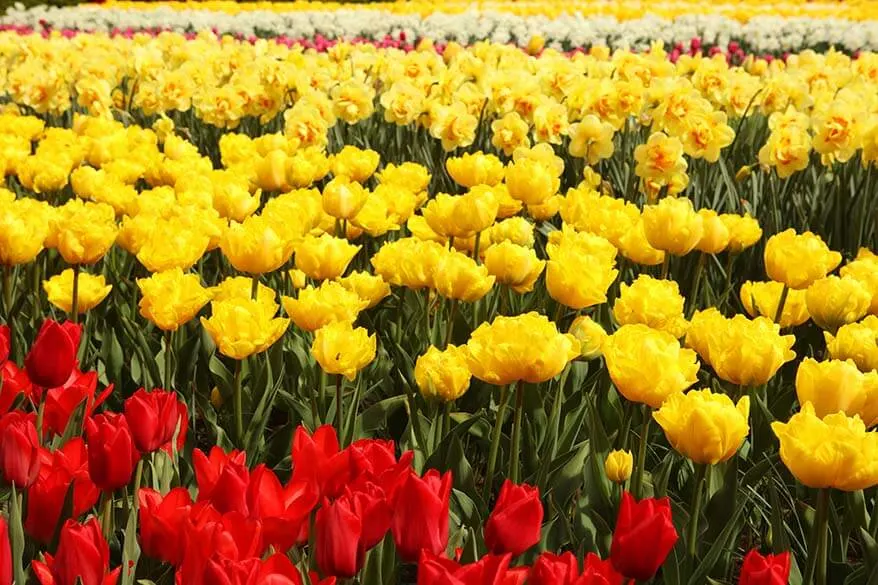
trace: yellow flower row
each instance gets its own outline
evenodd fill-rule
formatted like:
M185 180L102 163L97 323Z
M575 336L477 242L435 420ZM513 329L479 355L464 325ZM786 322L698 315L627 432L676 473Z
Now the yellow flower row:
M352 9L380 10L397 14L416 14L422 17L438 12L457 14L473 10L503 12L523 16L545 16L550 18L577 13L595 17L614 17L621 20L642 18L645 13L668 18L693 15L721 15L744 22L756 16L768 16L826 18L845 18L851 20L869 20L874 18L876 2L869 0L858 0L843 2L809 2L802 0L763 3L751 0L739 3L709 4L692 0L680 0L672 2L647 2L628 0L621 2L588 1L578 3L574 6L557 0L524 1L516 2L446 0L437 3L420 1L355 3L335 2L240 2L209 0L202 2L132 2L114 0L98 5L107 8L147 10L160 6L178 10L206 10L236 14L252 11L288 12L301 11L330 11Z

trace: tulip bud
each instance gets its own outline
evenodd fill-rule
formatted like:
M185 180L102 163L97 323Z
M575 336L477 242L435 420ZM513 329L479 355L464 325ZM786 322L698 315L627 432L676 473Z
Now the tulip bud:
M485 541L489 549L495 554L511 553L514 557L521 554L539 542L543 517L543 508L539 495L539 489L526 484L516 485L507 479L503 485L494 508L485 525Z
M620 484L626 481L631 476L633 467L633 457L630 451L626 450L614 450L609 453L605 461L605 471L609 480Z
M89 473L93 481L101 490L108 492L128 485L131 480L135 466L140 458L140 454L134 444L130 429L123 415L111 413L105 413L86 420L86 429L88 448Z
M428 470L421 479L412 470L398 489L391 528L398 553L404 561L413 562L419 557L422 550L437 554L443 553L447 547L449 534L449 501L452 484L452 477L450 471L441 476L437 470Z
M747 179L751 175L752 171L751 166L745 165L740 168L737 172L735 176L735 181L741 182Z
M140 389L125 401L124 410L124 415L130 429L136 448L143 453L151 453L172 440L175 432L180 428L182 430L183 419L187 418L188 412L185 404L177 399L176 393L159 390L148 392L144 389Z
M67 584L79 581L84 585L99 585L103 583L113 583L117 581L120 568L109 571L110 552L108 545L103 535L100 524L96 518L93 517L84 524L80 524L74 520L68 520L61 530L59 543L54 557L46 555L44 561L34 560L31 565L39 583Z
M775 555L771 554L763 555L754 549L747 553L742 564L738 585L784 585L788 584L791 565L790 551Z
M41 465L39 447L33 414L28 414L18 411L13 411L0 418L0 471L7 483L14 484L18 489L27 488L36 481Z
M34 383L44 388L53 388L63 385L68 379L76 366L77 360L76 356L82 331L82 326L68 322L61 324L48 318L43 323L35 341L24 361L28 376Z
M632 495L626 491L622 496L618 517L611 544L611 558L614 568L627 578L642 581L649 581L662 565L678 539L678 535L672 521L670 502L667 497L659 499L651 498L636 501ZM649 543L648 547L643 545Z

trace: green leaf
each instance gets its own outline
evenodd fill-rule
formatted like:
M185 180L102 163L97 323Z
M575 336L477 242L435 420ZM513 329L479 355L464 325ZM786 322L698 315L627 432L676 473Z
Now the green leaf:
M740 502L730 520L706 554L705 554L688 581L688 585L699 585L703 583L708 574L719 560L722 555L732 548L735 539L740 529L738 525L742 518L742 514L748 507L750 497L748 494L744 501Z
M138 561L140 556L140 549L137 539L137 512L135 508L129 512L124 537L123 555L122 558L121 585L133 585Z
M11 547L14 583L21 584L25 584L28 582L26 573L23 562L23 558L25 549L25 540L23 528L22 503L22 496L17 491L13 484L10 502L9 533Z
M398 395L380 401L365 409L360 415L361 426L364 433L371 433L381 429L385 426L389 417L405 404L406 399L406 395Z
M584 479L584 462L590 451L590 443L588 439L578 444L573 449L557 458L553 465L554 469L550 474L548 484L556 502L560 503L561 507L565 506L576 490L580 488Z

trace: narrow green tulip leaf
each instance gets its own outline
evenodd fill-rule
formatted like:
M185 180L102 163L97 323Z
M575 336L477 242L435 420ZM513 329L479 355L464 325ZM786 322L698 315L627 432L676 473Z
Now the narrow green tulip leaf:
M360 415L361 426L364 433L370 433L382 428L387 424L387 419L397 412L403 406L406 400L405 394L384 399L366 408Z
M134 583L137 565L140 557L140 549L137 539L137 512L132 509L129 513L125 531L122 561L121 580L121 585L133 585Z
M860 542L864 552L865 563L870 571L878 567L878 542L871 536L867 530L860 528L859 532L860 536Z
M12 557L12 563L14 582L20 584L27 584L27 575L24 564L25 538L23 528L22 500L21 495L13 486L10 500L9 533Z
M742 502L740 502L729 522L709 549L695 569L688 582L689 585L698 585L703 583L708 574L726 551L732 548L741 529L739 525L743 520L743 512L750 507L748 506L751 496L747 495Z

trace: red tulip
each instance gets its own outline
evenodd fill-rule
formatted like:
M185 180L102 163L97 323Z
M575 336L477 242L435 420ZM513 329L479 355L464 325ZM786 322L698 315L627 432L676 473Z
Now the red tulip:
M262 536L261 525L258 521L251 521L238 512L232 512L217 518L212 507L206 504L195 504L192 509L189 525L184 532L185 545L182 563L177 568L175 578L178 585L207 585L206 575L211 562L223 565L261 557L265 548Z
M450 471L441 476L437 470L429 470L422 478L410 469L408 475L401 484L395 495L394 514L391 527L397 550L401 558L408 562L414 562L419 558L422 548L434 554L443 554L447 546L449 534L449 501L452 484L452 477Z
M36 392L24 369L20 369L13 361L6 361L0 368L0 376L2 376L2 385L0 385L0 414L7 412L12 408L21 393L26 399L30 399L34 402L39 402L40 393Z
M418 569L417 585L523 585L527 576L527 570L523 568L509 569L511 554L506 554L501 556L491 555L486 555L474 563L463 565L438 555L434 555L425 550L419 560Z
M187 488L178 487L173 489L164 496L152 489L143 488L138 491L139 509L139 527L140 543L145 556L176 566L182 562L183 554L183 531L192 507L192 500Z
M74 411L85 401L86 403L84 417L89 418L97 407L101 405L113 389L113 384L109 385L96 400L94 395L97 387L98 376L96 372L90 372L82 373L75 369L63 385L49 389L46 393L43 436L62 435Z
M495 554L502 554L508 552L515 556L519 555L539 542L543 517L543 508L539 495L539 489L526 484L516 485L507 479L503 485L494 508L485 525L485 541L489 550Z
M363 528L360 544L364 551L370 550L382 541L390 529L393 516L393 512L384 492L378 485L368 484L364 488L356 491L349 490L345 495L350 499L358 517L362 520Z
M193 451L193 460L198 488L198 496L197 501L208 501L222 514L229 512L238 512L244 515L248 514L247 499L247 490L249 482L249 472L246 466L246 452L234 450L227 455L220 447L214 446L211 450L209 457L199 450Z
M581 576L573 582L573 585L623 585L624 577L614 569L610 560L601 560L600 557L593 553L588 553L585 559L584 566L584 570Z
M308 481L317 486L322 496L334 499L340 495L350 478L349 451L340 451L335 429L329 425L323 425L309 435L307 430L300 425L296 430L292 445L293 481Z
M784 585L788 583L791 564L791 560L789 551L776 555L770 554L763 556L755 549L748 552L744 559L739 580L739 585Z
M45 388L54 388L65 383L76 366L77 360L77 353L82 331L81 326L68 322L61 324L53 320L47 319L43 323L39 332L25 360L25 365L29 378L36 384Z
M76 585L78 580L81 585L112 585L117 582L120 569L109 571L109 549L97 520L93 518L84 524L80 524L72 520L68 520L62 529L55 557L45 552L45 562L33 560L32 568L41 585Z
M257 558L253 558L241 560L233 560L221 557L207 560L204 577L204 585L302 585L302 580L299 571L287 557L278 553L263 561Z
M547 552L541 554L533 564L527 581L528 585L571 585L579 575L578 561L574 555L569 551L559 555Z
M86 423L89 463L89 471L93 482L103 491L112 491L130 484L135 467L140 459L140 454L135 447L130 429L124 417L115 413L104 413L88 419Z
M350 578L356 575L362 567L365 559L360 545L363 527L362 519L358 516L350 499L343 497L333 502L325 500L317 512L315 525L316 535L315 547L317 564L322 574L345 578Z
M11 344L11 331L8 325L0 325L0 366L9 359Z
M35 416L18 411L12 411L0 417L0 471L7 482L14 484L19 488L27 488L36 481L40 468L40 447L37 437L35 423Z
M392 496L398 486L407 476L407 472L411 465L414 455L412 451L404 452L397 462L394 442L370 439L364 439L353 442L346 450L349 454L350 473L352 488L359 489L369 483L380 486L388 496Z
M176 393L157 389L149 392L142 388L125 400L124 408L125 417L131 430L135 445L144 454L153 452L173 439L175 433L182 425L182 418L188 418L188 412L185 404L178 400Z
M637 580L646 581L654 576L677 541L678 535L673 524L669 498L648 498L637 502L627 490L623 494L611 546L611 560L616 570L626 577Z
M258 465L250 475L246 497L250 518L262 521L266 543L279 551L285 552L297 542L301 533L307 535L308 520L311 512L318 503L319 495L313 484L307 482L291 483L283 488L275 473L264 465Z
M12 562L12 557L11 546L9 538L9 530L7 521L5 517L0 514L0 585L13 585Z
M70 486L73 485L73 517L78 517L94 506L98 500L100 492L91 480L88 469L88 453L83 439L78 437L69 441L54 453L42 448L41 453L42 463L38 479L28 491L26 520L24 526L27 533L40 542L46 544L52 539L56 528L61 520L62 509Z

